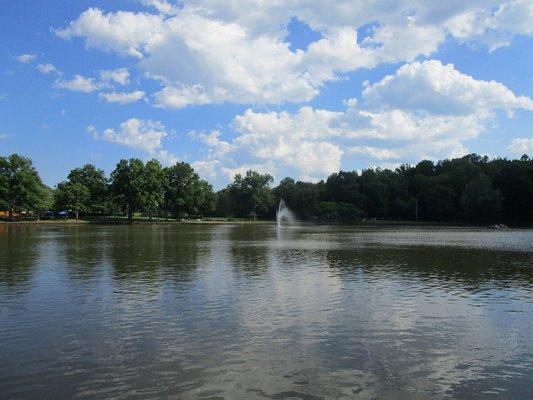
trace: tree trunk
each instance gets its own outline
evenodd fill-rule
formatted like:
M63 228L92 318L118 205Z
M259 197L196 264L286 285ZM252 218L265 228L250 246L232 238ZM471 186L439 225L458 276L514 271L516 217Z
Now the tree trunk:
M75 211L76 219L77 221L79 218L79 212L77 211Z
M130 207L128 207L128 219L131 223L133 216L133 215L132 211Z

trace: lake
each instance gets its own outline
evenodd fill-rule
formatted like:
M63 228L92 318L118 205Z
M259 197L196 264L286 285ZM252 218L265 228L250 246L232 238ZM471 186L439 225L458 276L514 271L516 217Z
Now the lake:
M229 399L533 399L533 231L393 226L301 226L278 229L273 225L136 225L130 226L62 225L0 225L0 398Z

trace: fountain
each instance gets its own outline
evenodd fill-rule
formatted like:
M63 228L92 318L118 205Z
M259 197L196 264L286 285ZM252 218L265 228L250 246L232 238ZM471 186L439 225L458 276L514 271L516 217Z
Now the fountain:
M295 222L295 218L293 214L290 210L285 204L284 200L280 198L280 200L277 213L276 212L277 226L280 229L282 225L282 221L288 224L292 224Z

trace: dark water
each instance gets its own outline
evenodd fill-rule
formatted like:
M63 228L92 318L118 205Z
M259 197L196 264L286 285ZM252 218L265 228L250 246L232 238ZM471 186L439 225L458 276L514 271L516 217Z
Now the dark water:
M0 226L0 399L118 398L241 399L532 399L533 391L533 231L423 228L307 227L280 229L273 226L139 226L125 227L73 226Z

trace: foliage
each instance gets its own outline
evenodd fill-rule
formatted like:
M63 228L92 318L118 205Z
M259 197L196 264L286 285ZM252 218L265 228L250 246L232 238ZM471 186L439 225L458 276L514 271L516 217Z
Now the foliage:
M111 178L110 191L114 198L114 200L122 211L127 213L129 221L133 218L133 213L141 210L145 207L144 200L148 197L146 191L147 189L145 180L144 165L142 161L138 159L123 160L119 161L115 169L111 174Z
M47 188L42 184L41 180L30 159L14 154L8 157L0 157L0 202L3 207L7 208L11 218L14 211L31 210L38 210L48 206L50 197Z
M130 219L136 211L148 216L198 217L208 215L247 217L254 213L262 217L273 217L280 199L284 199L288 207L301 219L358 219L362 217L384 219L415 219L431 221L469 221L478 223L505 222L520 224L533 224L533 160L525 155L518 160L496 159L471 154L460 158L435 162L426 159L413 166L405 164L394 170L373 168L360 171L340 171L317 183L297 181L286 177L274 188L272 176L249 170L243 175L238 174L229 185L216 193L208 182L200 178L191 166L183 162L164 168L155 159L144 163L139 159L120 160L108 181L103 171L90 164L72 170L66 181L59 184L55 192L56 208L67 208L77 213L108 213L117 210L127 214ZM0 205L9 211L47 209L51 202L51 191L43 185L30 160L16 155L0 158Z
M163 204L164 199L165 175L164 171L158 160L150 160L144 165L143 178L144 185L142 189L142 195L141 206L144 212L151 218L153 214L157 213Z
M164 186L165 211L177 218L187 216L200 216L213 210L215 201L215 196L211 185L206 181L201 179L191 166L186 163L181 162L165 169L165 188Z
M485 222L497 219L501 216L501 214L503 199L500 190L494 190L491 179L487 176L483 174L471 182L467 184L461 198L461 204L465 212L465 216L467 220L478 222Z
M82 167L73 169L68 176L68 181L72 183L77 183L82 185L89 191L89 198L86 207L84 211L89 213L98 214L102 214L106 212L110 206L107 197L108 185L108 181L103 170L97 168L91 164L87 164Z
M330 218L341 219L354 218L358 213L339 212L343 209L341 204L349 204L359 211L360 216L382 219L415 219L431 221L455 221L490 222L505 221L524 224L533 224L533 170L533 161L525 155L519 160L496 159L492 160L475 154L471 154L460 158L435 162L424 160L413 166L405 164L394 170L368 169L358 173L354 171L342 171L332 174L324 181L316 183L295 182L292 178L284 178L273 190L276 200L283 198L287 204L301 219L319 219Z
M266 174L261 174L255 171L248 170L244 177L240 174L236 175L233 182L228 186L226 194L228 197L229 206L232 214L238 217L245 217L255 212L260 215L268 213L274 202L274 198L270 186L273 181L273 176Z
M89 190L86 186L79 182L66 181L59 183L54 194L55 205L57 209L65 209L73 212L78 220L80 212L87 212L91 206L90 199L91 201L91 195Z

